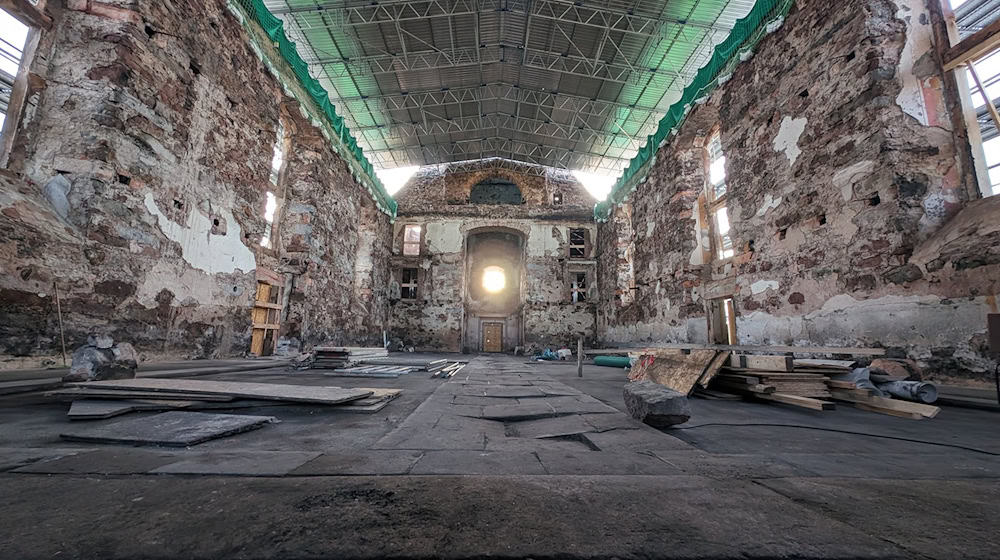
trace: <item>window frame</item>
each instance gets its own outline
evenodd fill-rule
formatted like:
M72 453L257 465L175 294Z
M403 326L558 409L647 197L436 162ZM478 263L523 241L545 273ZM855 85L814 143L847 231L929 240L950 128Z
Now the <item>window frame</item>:
M736 254L735 245L731 232L731 220L729 219L727 202L729 193L728 177L725 167L727 159L721 143L721 132L717 126L709 136L705 146L705 167L706 173L705 188L711 241L712 245L711 250L712 260L723 261L733 258ZM711 170L714 164L721 160L723 164L723 176L721 181L712 181ZM729 228L724 234L720 230L719 217L720 211L725 213ZM723 187L720 195L719 186ZM712 148L717 145L717 149Z
M568 233L568 238L569 242L568 249L568 255L570 259L586 259L588 254L588 230L585 228L569 228ZM573 241L574 232L578 233L582 236L583 244L574 244ZM574 252L576 250L580 251L580 256L574 256Z
M400 268L400 300L417 301L419 292L419 268ZM405 281L407 276L409 276L409 282ZM405 296L408 290L409 297Z
M401 255L411 257L416 256L420 256L422 252L423 232L423 227L419 224L405 224L403 227L403 233ZM417 231L417 241L407 241L408 232L413 230ZM415 247L415 252L408 252L408 247Z
M570 290L570 299L571 303L576 304L587 303L589 300L589 291L590 275L587 270L569 270L570 278L569 286ZM578 282L581 274L583 277L583 287Z

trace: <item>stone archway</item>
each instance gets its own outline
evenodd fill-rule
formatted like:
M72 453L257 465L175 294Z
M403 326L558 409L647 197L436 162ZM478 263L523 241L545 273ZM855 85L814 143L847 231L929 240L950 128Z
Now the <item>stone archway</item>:
M464 349L470 352L493 351L511 351L521 342L522 332L521 318L524 251L526 244L525 234L517 230L501 227L481 227L468 232L466 237L465 266L466 281L464 299L466 319ZM488 348L487 338L494 342L499 335L501 342L497 348ZM499 275L502 279L499 289L496 279Z

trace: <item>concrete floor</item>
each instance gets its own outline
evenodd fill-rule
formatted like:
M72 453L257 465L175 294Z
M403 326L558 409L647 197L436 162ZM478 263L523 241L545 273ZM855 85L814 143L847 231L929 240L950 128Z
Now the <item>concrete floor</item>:
M479 356L454 379L443 381L418 373L391 379L326 377L314 371L261 370L199 378L404 389L402 396L377 414L360 414L319 406L278 406L232 410L236 413L278 416L281 423L182 450L65 443L57 435L87 424L65 420L66 404L22 397L0 398L0 502L6 523L0 525L0 558L440 558L489 557L577 558L998 558L1000 547L993 528L1000 515L1000 440L996 413L946 407L934 420L912 421L842 407L830 412L816 412L769 403L692 400L693 420L677 429L659 431L635 422L622 413L623 371L589 365L578 379L574 363L526 363L522 357Z

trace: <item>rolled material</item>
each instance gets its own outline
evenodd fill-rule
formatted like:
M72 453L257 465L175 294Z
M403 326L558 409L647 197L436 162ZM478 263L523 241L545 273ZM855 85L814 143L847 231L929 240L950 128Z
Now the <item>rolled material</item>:
M894 381L890 382L877 384L878 389L884 392L887 392L895 397L907 400L928 404L934 403L938 397L938 392L936 386L931 383L919 381Z
M612 356L598 356L594 358L594 365L623 368L630 366L630 358L626 357Z

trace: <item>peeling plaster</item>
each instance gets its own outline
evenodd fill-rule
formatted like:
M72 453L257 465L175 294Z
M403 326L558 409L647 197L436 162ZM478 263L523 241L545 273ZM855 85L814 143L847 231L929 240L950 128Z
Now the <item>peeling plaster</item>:
M181 225L171 220L159 210L152 193L147 193L144 200L147 210L156 217L159 228L169 239L180 244L182 252L182 258L194 268L202 270L210 274L233 273L237 271L250 272L256 269L256 260L253 252L243 243L241 228L228 207L217 210L229 226L225 235L215 235L210 233L213 226L211 218L196 210L189 212L186 224Z
M780 152L784 152L789 161L789 165L793 167L797 158L801 153L797 143L806 126L808 120L805 118L794 119L786 115L782 121L778 133L773 142L774 150Z
M899 71L903 87L895 99L897 105L907 114L911 116L924 126L928 126L928 111L920 78L916 75L914 68L918 60L932 49L932 35L929 23L930 17L924 6L924 0L898 0L896 17L906 23L906 38L904 46L900 54Z
M753 283L750 287L752 294L757 295L761 293L765 292L769 290L778 290L780 284L776 281L770 280L760 280Z
M756 212L755 217L762 217L766 214L768 210L776 208L779 206L782 200L782 197L775 198L774 199L770 193L766 193L764 197L764 203L762 207Z

